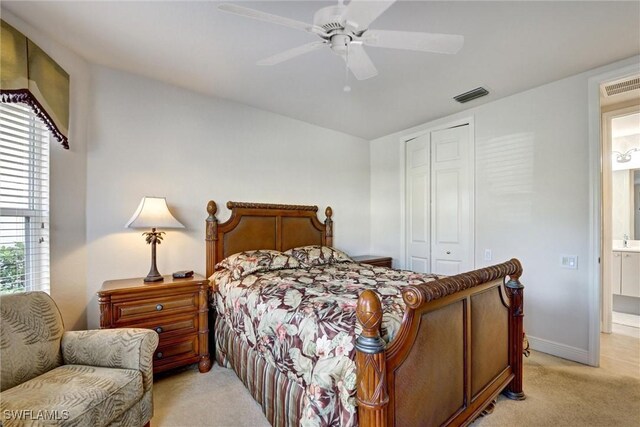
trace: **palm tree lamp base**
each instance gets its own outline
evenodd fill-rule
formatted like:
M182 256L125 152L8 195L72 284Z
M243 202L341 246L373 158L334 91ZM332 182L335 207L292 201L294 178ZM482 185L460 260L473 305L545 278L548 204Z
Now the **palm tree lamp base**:
M153 227L151 232L142 233L146 236L147 243L151 244L151 267L148 275L144 278L144 282L158 282L164 280L163 276L158 272L156 262L156 244L160 244L162 240L162 236L163 232L159 232Z

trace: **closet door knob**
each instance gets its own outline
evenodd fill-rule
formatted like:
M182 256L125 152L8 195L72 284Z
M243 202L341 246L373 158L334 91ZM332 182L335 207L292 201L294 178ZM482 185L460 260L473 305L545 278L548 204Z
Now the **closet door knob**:
M446 253L447 255L451 254L451 251L446 251Z

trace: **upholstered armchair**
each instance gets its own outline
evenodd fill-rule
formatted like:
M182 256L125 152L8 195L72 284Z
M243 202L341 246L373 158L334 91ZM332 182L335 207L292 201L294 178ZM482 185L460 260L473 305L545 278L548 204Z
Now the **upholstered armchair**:
M0 383L0 426L22 425L99 426L142 426L149 423L153 413L152 391L153 379L152 357L158 343L158 336L153 330L139 329L117 329L65 332L59 310L49 295L43 292L28 292L0 296Z

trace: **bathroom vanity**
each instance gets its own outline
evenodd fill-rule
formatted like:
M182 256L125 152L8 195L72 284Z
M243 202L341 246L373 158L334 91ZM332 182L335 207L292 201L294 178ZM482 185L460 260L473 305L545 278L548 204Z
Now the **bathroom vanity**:
M640 241L630 241L628 247L614 246L612 255L612 294L636 297L640 297Z

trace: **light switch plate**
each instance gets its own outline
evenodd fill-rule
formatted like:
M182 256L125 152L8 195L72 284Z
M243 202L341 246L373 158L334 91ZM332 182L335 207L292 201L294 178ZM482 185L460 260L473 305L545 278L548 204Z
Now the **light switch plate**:
M577 269L578 267L578 256L576 255L561 255L561 267L568 269Z
M490 249L485 249L484 252L484 260L487 261L491 261L492 259L492 250Z

